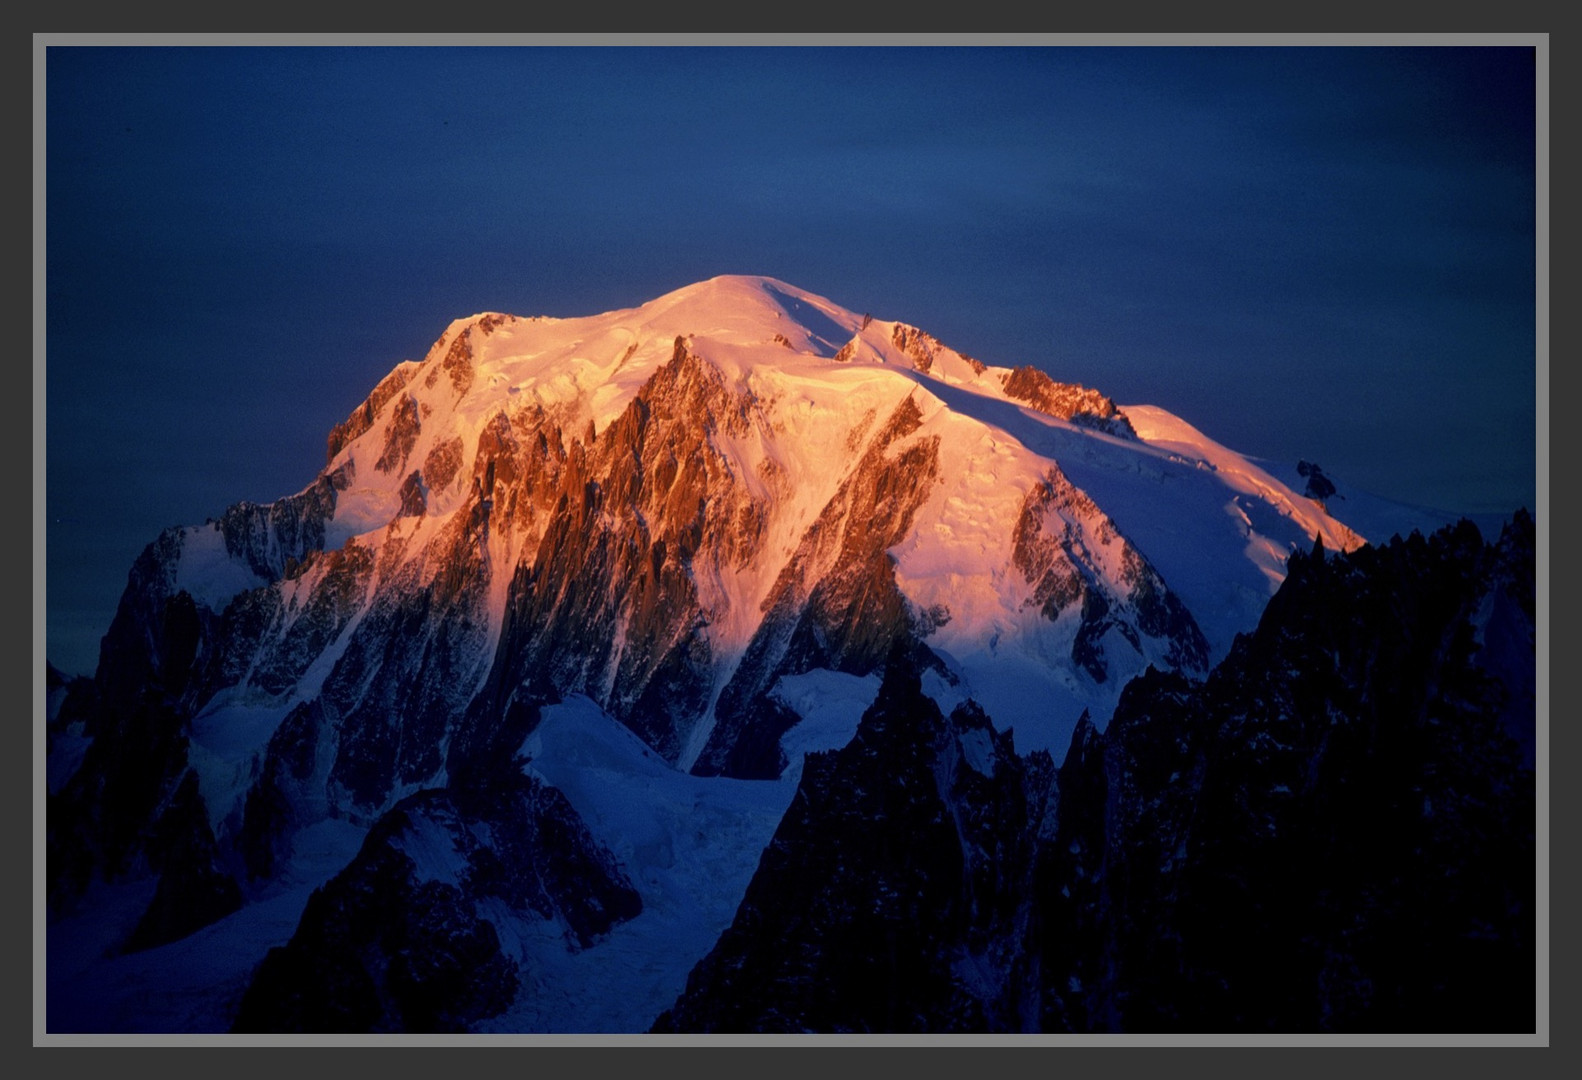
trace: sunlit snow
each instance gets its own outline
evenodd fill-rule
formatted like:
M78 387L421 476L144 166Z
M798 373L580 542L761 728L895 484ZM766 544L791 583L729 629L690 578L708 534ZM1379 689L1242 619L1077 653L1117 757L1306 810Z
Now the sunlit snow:
M1251 629L1283 577L1286 557L1319 537L1330 550L1354 548L1376 528L1424 519L1359 494L1322 505L1296 492L1294 472L1227 449L1160 407L1123 406L1137 440L1049 417L1005 395L1001 381L1023 357L985 366L937 342L926 365L897 346L906 324L869 318L773 278L727 275L692 285L640 306L582 318L475 316L454 321L362 434L340 447L329 469L350 467L325 538L330 549L359 537L381 560L368 592L469 507L479 435L498 414L540 407L567 433L605 432L682 343L749 404L747 434L700 430L729 463L737 482L770 508L756 560L737 566L702 551L690 568L707 621L717 695L762 622L778 577L881 426L909 396L923 424L894 447L937 438L940 469L903 539L890 549L898 588L917 611L942 614L927 639L950 673L927 672L923 688L946 712L970 697L1015 736L1016 750L1048 749L1059 761L1083 710L1104 724L1126 679L1096 682L1071 663L1071 624L1053 623L1028 603L1032 588L1012 563L1013 532L1028 492L1055 467L1110 520L1192 612L1217 662L1238 632ZM644 913L578 953L550 928L502 924L502 938L528 974L517 1007L489 1023L490 1031L640 1031L677 997L687 973L727 924L792 793L806 753L844 746L878 689L878 677L816 671L780 678L772 693L802 719L780 741L789 766L780 781L702 780L683 771L703 748L712 720L702 717L678 764L668 764L593 701L579 696L550 708L521 749L529 770L562 791L643 894ZM362 831L332 819L301 833L285 877L234 915L175 944L126 957L99 954L147 901L145 886L103 887L104 918L52 924L49 985L52 1029L218 1030L266 947L288 939L308 892L351 859ZM313 698L345 647L361 610L283 698L223 692L191 723L191 760L216 830L232 829L270 736L293 704ZM184 529L175 584L216 615L239 593L267 584L228 552L216 526ZM536 537L489 532L484 553L491 566L488 650L500 635L513 569L534 554ZM401 519L401 486L413 468L459 441L461 459L450 482L431 489L423 517ZM404 467L380 470L393 416L415 402L420 422ZM55 791L85 746L70 732L58 736L48 782ZM451 873L441 838L416 836L426 873ZM1153 661L1116 637L1105 646L1131 674ZM987 772L993 760L987 738L964 745L969 766ZM1367 522L1357 532L1341 522L1353 506ZM282 590L311 588L312 574Z

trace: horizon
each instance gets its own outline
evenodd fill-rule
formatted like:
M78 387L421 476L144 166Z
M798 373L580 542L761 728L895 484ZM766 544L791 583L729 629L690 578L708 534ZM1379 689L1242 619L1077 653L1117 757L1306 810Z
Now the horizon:
M90 672L134 558L165 526L199 523L239 501L269 502L307 487L323 464L325 437L399 361L420 358L451 320L485 310L569 318L632 307L718 274L768 275L879 319L906 321L993 366L1033 365L1130 405L1159 405L1249 457L1315 461L1345 489L1462 514L1537 512L1536 64L1532 47L641 47L94 47L54 44L47 47L47 659L71 675Z

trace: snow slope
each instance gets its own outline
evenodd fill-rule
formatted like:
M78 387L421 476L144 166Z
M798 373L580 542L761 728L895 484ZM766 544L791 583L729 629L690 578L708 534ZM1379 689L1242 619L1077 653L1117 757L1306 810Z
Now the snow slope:
M515 955L528 981L516 1007L486 1022L484 1032L609 1033L643 1031L684 990L687 975L729 923L764 850L794 793L805 749L845 745L877 690L877 680L859 680L833 672L810 672L784 692L810 710L806 725L818 730L799 734L792 765L780 781L752 781L688 776L674 769L589 699L581 696L551 707L521 748L527 771L562 791L596 838L615 854L643 898L643 912L584 950L568 951L557 936L519 935Z

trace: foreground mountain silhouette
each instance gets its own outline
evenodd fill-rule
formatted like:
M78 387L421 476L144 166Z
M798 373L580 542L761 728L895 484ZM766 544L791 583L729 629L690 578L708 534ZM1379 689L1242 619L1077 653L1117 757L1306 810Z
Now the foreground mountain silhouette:
M1157 408L1120 407L1096 391L964 356L910 324L873 319L771 278L721 277L631 309L569 320L485 314L453 323L420 362L400 363L329 437L325 470L301 493L268 505L240 504L206 525L166 530L137 561L93 678L61 688L50 724L51 1015L65 1030L170 1027L319 1030L642 1030L676 999L690 970L726 928L802 777L805 753L857 744L903 669L939 716L977 716L962 745L1049 774L1076 732L1104 729L1130 680L1151 668L1201 680L1258 621L1297 550L1355 551L1364 538L1265 469ZM141 979L167 987L162 1008L115 989ZM845 820L855 825L872 784L854 784ZM999 1028L1006 1013L983 1007L966 1026Z
M1018 758L971 705L946 715L921 691L916 665L899 656L850 744L813 759L728 931L690 977L685 995L655 1023L657 1032L1531 1032L1537 1027L1533 764L1521 749L1532 728L1532 673L1519 648L1530 643L1532 521L1519 514L1496 545L1485 545L1471 524L1342 557L1293 555L1290 576L1258 626L1202 684L1153 669L1129 685L1106 732L1084 721L1060 770L1043 752Z

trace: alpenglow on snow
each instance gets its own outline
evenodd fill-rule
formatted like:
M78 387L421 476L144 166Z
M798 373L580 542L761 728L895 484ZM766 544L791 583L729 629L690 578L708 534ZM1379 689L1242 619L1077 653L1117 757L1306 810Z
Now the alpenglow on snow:
M944 757L991 779L1038 752L1061 763L1075 733L1102 734L1129 683L1150 669L1201 681L1257 626L1295 551L1356 552L1365 538L1329 513L1354 504L1296 493L1297 476L1223 447L1160 407L1123 404L1030 366L996 366L960 353L915 325L868 316L773 278L728 275L693 284L635 308L574 319L483 313L451 323L422 359L398 364L329 436L325 467L301 492L268 504L238 503L212 523L166 530L137 560L93 678L50 698L51 1011L76 1018L114 999L134 1026L151 1009L185 1010L192 1028L235 1023L242 988L251 987L243 1016L267 1028L333 963L335 918L371 937L356 947L400 953L403 934L356 907L370 880L442 923L447 955L479 956L450 1005L418 995L403 1015L342 1016L341 1023L469 1030L645 1030L684 990L687 974L725 929L813 754L847 747L899 655L919 682L892 699L931 702ZM79 906L95 882L120 890L115 910ZM70 937L102 943L116 961L62 945ZM168 986L162 1007L137 998L149 980Z

